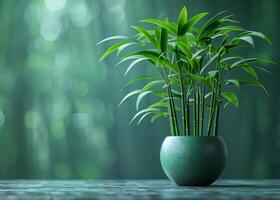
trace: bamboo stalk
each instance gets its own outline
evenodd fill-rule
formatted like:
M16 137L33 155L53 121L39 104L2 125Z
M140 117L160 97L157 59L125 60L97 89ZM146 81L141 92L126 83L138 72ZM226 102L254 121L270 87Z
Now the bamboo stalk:
M197 103L197 134L199 137L200 133L200 103L201 105L200 98L200 88L199 83L198 83L196 95Z
M205 85L203 85L203 91L201 96L202 100L201 107L202 107L201 110L202 114L201 112L201 131L200 135L202 136L203 135L204 123L204 110L205 98L204 100L205 92Z
M210 136L210 134L212 126L213 114L214 106L215 96L215 92L213 91L211 98L210 106L209 111L209 119L208 124L207 135Z
M214 128L214 132L213 135L215 136L219 135L217 134L218 128L219 114L219 110L220 106L218 102L217 104L217 108L215 118Z
M169 94L169 90L167 87L168 99L168 104L169 102L168 107L169 119L170 123L170 127L172 136L175 136L175 131L174 120L173 122L174 118L172 108L171 101L170 92Z
M193 108L193 124L194 136L196 136L196 116L197 118L196 113L196 97L195 99L196 95L196 91L194 89L193 94L194 103Z
M189 108L190 110L189 103L189 93L186 100L187 103L186 108L186 113L187 111L186 115L187 119L186 118L187 124L186 123L187 126L187 135L190 136L190 115Z
M182 67L180 60L180 57L179 52L177 47L176 50L176 58L178 62L179 70L180 87L181 91L181 105L182 117L183 131L183 135L187 135L187 131L186 118L186 104L184 84L183 80Z
M177 120L177 115L176 113L174 101L171 88L170 84L168 84L168 88L169 92L168 90L170 96L171 106L172 109L171 110L173 114L174 131L174 135L177 136L179 135L178 123Z
M218 95L217 100L217 106L216 104L217 108L215 118L214 130L214 134L212 135L217 136L218 134L218 127L219 119L220 105L220 97L221 89L219 86L219 91L217 97Z

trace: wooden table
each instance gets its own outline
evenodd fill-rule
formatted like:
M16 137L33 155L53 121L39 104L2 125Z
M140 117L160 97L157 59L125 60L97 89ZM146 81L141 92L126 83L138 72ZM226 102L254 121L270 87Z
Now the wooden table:
M118 199L122 200L131 199L177 199L208 199L250 199L254 200L265 199L280 199L280 180L221 180L210 186L206 187L181 187L177 186L168 180L98 180L94 181L86 180L0 180L0 200L21 199L51 200L70 199L106 199L111 200Z

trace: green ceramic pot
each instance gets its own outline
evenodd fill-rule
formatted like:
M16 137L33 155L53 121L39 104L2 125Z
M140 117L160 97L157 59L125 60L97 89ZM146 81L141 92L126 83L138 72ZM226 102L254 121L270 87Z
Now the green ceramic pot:
M221 174L226 164L227 156L227 149L225 143L221 137L208 136L170 136L165 138L161 148L160 157L162 167L166 175L178 185L183 186L206 186L212 184Z

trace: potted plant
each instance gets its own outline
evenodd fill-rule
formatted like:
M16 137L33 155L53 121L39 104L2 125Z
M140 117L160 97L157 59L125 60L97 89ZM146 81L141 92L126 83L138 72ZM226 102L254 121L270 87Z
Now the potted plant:
M167 18L163 20L151 19L144 19L139 22L152 25L150 29L145 29L140 26L131 26L137 33L133 36L115 36L104 39L99 44L112 40L120 40L105 51L100 60L102 60L115 51L119 54L128 47L134 46L133 51L121 58L119 64L128 61L132 61L125 71L125 75L136 65L142 62L150 63L150 67L154 68L157 74L146 74L135 77L127 82L126 86L143 81L147 81L144 86L127 94L122 100L120 104L137 94L136 106L137 112L131 120L138 120L139 124L143 119L149 116L152 122L161 117L169 119L171 137L166 137L162 145L160 156L162 166L164 171L169 178L179 185L203 186L213 183L221 174L225 166L227 158L227 151L225 143L219 133L219 121L220 109L230 104L238 108L239 102L234 90L242 85L248 85L258 87L267 92L264 86L258 79L257 70L268 71L258 65L262 63L273 62L269 60L258 58L247 58L241 57L236 49L254 47L254 39L259 38L270 44L271 42L263 33L247 30L239 26L237 21L231 19L232 15L225 15L225 12L221 12L205 21L207 13L200 13L191 18L188 17L187 10L184 6L179 15L177 23L171 22ZM157 100L143 109L139 109L141 100L149 95L155 96ZM248 78L240 78L242 73L248 74Z

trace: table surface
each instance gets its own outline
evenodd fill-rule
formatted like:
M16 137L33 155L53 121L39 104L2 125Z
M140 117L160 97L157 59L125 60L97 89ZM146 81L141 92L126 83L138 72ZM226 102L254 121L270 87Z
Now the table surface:
M80 180L0 180L0 199L10 200L11 199L25 199L48 200L71 199L109 199L107 200L119 199L123 200L130 199L184 199L250 199L254 200L265 199L280 199L280 180L222 180L216 181L213 185L206 187L183 187L177 186L169 180L98 180L94 181Z

